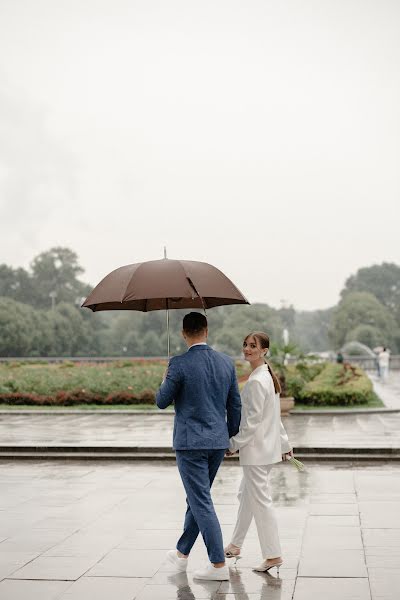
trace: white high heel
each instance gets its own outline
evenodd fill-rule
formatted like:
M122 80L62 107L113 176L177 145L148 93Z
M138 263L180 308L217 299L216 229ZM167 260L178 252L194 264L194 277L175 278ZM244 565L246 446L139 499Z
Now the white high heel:
M253 570L259 572L266 572L275 567L277 568L277 573L279 578L279 570L281 566L283 563L283 561L276 563L272 564L268 564L268 561L264 560L259 566L253 567Z
M242 558L240 554L240 549L231 544L230 544L225 548L224 552L226 558L235 558L234 566L235 566L238 560Z

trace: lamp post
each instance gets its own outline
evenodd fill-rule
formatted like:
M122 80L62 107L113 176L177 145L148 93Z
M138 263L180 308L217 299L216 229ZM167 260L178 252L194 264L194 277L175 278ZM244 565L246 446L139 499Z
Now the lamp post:
M51 307L52 311L54 311L55 305L55 300L57 296L57 292L55 291L51 291L49 294L50 299L51 297L51 303L52 301Z

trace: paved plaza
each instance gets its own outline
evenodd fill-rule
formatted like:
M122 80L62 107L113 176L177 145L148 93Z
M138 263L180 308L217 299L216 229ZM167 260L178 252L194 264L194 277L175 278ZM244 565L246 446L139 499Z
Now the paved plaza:
M375 449L400 449L400 412L389 413L349 414L315 414L293 415L284 419L292 445L305 448L358 448L371 452L363 461L320 462L308 459L306 473L298 473L290 464L281 464L273 468L271 482L280 528L284 560L280 575L254 573L251 568L261 560L255 528L251 529L236 568L231 562L229 583L193 581L192 573L208 559L200 537L191 553L188 574L174 574L165 559L165 552L174 546L181 532L185 507L185 495L174 463L113 460L101 461L92 454L92 460L16 460L0 459L0 600L191 600L199 598L217 600L337 600L398 600L400 584L400 463L395 461L368 462ZM162 412L145 415L128 413L71 414L0 413L0 438L2 447L50 448L54 446L114 448L118 447L171 448L173 413ZM224 462L215 481L213 495L226 543L231 539L238 504L236 496L242 471L232 459ZM392 382L383 389L386 400L398 401L399 391Z
M139 412L119 411L106 412L86 411L63 411L62 415L54 411L46 411L47 415L34 412L25 412L14 411L0 412L0 452L4 447L9 449L29 447L42 448L60 447L83 448L87 447L108 449L140 448L146 451L152 448L170 449L172 443L173 411L156 411L145 414ZM385 386L373 378L375 388L388 408L399 409L399 412L372 412L365 414L350 411L334 414L325 413L317 414L308 413L292 415L283 419L291 442L295 448L312 449L369 449L373 451L379 449L391 451L400 449L400 374L396 373L391 375L389 382Z
M132 413L128 414L55 414L49 415L27 414L0 414L0 447L25 446L47 447L56 446L119 448L139 447L144 449L157 448L170 448L172 443L173 413L161 413L145 414ZM373 414L318 415L293 415L283 420L292 444L297 448L369 448L400 449L400 413L379 413Z
M400 580L400 467L396 463L350 468L345 465L307 463L307 473L298 473L290 464L276 466L272 472L271 485L276 506L285 561L280 576L254 573L250 568L261 559L255 529L251 529L243 549L243 559L230 569L231 579L227 583L193 581L192 574L207 558L201 537L197 541L190 558L188 574L175 575L165 560L165 550L172 548L180 535L185 507L185 497L176 467L170 463L140 463L104 462L0 461L0 600L191 600L199 598L219 600L308 600L320 598L327 600L397 600ZM229 541L237 511L236 495L241 475L240 466L230 465L221 467L213 488L213 496L223 529L225 543Z

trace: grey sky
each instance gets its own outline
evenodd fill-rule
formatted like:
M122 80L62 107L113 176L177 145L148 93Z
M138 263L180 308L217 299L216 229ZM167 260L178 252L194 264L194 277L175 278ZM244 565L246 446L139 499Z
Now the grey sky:
M0 0L0 262L27 267L34 255L55 245L67 245L77 252L85 272L83 279L94 284L112 269L124 264L162 257L163 244L168 246L169 257L209 261L227 273L250 300L278 306L283 298L299 309L325 308L336 303L345 279L360 267L386 261L400 263L399 224L400 169L400 3L395 0L295 0L291 1L179 0Z

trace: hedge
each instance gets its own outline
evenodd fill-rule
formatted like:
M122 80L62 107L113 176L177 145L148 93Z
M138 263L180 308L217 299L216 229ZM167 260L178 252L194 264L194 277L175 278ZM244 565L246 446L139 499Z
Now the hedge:
M324 367L316 377L306 383L295 395L295 399L304 404L319 405L356 405L365 404L374 399L373 387L371 381L361 369L353 366L348 363L340 364L326 363Z
M66 362L58 365L32 364L22 365L18 364L0 365L0 404L11 405L61 406L88 405L98 405L103 406L122 405L155 404L155 394L159 386L166 364L160 361L145 361L141 364L128 361L113 364L95 365L76 365ZM327 363L309 363L304 361L287 367L278 364L273 366L282 383L283 390L282 395L292 396L300 403L312 405L357 405L367 403L374 398L371 382L363 371L346 363L342 365ZM248 368L241 363L236 363L237 373L240 381L247 379Z
M104 396L84 390L76 390L74 391L60 391L53 395L42 395L31 393L21 393L21 392L5 394L0 394L0 404L17 405L56 406L69 406L86 404L91 406L91 404L108 406L117 404L120 405L130 405L147 404L151 405L155 403L155 393L150 390L146 390L138 394L124 391L120 391Z

